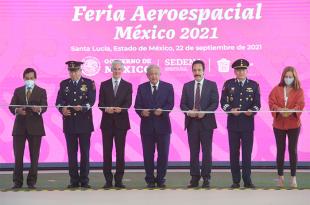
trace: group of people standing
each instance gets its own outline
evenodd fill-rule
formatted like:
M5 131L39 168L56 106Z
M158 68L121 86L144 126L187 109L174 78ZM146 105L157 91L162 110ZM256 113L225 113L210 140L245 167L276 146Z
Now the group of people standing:
M184 84L182 92L180 107L185 116L185 127L187 131L190 154L190 171L191 179L188 188L198 187L201 177L203 181L202 188L210 187L212 160L212 142L214 130L217 126L214 112L220 104L222 109L228 114L227 124L230 154L230 164L233 182L230 188L239 188L242 177L245 188L255 188L251 178L251 157L253 144L254 118L261 108L259 83L247 78L249 63L246 59L238 59L232 65L236 77L225 82L220 100L216 82L204 78L205 66L203 60L197 60L192 63L193 80ZM135 110L141 119L140 130L143 152L145 173L145 180L148 188L166 188L165 179L168 163L170 136L172 131L169 114L174 108L174 90L172 84L160 80L160 68L156 65L150 65L147 69L147 76L149 81L139 85L134 105ZM89 181L89 155L91 134L94 130L92 112L96 97L96 89L94 81L81 76L81 68L82 62L74 61L67 61L70 78L61 82L56 101L56 105L63 119L63 130L66 140L69 165L70 182L67 188L90 188ZM103 147L103 171L106 182L103 188L125 188L123 181L125 165L125 148L127 131L131 128L128 111L132 104L132 84L123 79L124 64L116 59L112 64L112 78L101 83L99 93L99 102L98 106L102 112L101 126ZM41 139L45 134L42 115L47 109L47 97L45 89L39 87L35 82L37 78L34 68L27 68L23 74L25 85L16 89L10 104L10 111L16 116L13 131L13 144L15 160L15 166L13 175L14 189L22 188L23 184L23 158L26 139L29 143L31 166L27 179L28 188L34 189L37 179L37 173ZM278 186L283 187L284 183L283 170L286 136L288 136L291 171L291 187L297 187L296 175L297 153L297 144L301 125L300 116L304 106L304 96L296 71L293 67L286 67L283 72L279 83L271 92L269 98L269 105L274 120L273 125L277 148ZM112 156L113 142L116 149L116 172L112 174ZM242 150L242 175L240 169L240 145ZM80 172L78 166L78 149L80 149ZM156 150L158 155L156 165L154 158ZM202 152L202 165L199 159L200 151Z

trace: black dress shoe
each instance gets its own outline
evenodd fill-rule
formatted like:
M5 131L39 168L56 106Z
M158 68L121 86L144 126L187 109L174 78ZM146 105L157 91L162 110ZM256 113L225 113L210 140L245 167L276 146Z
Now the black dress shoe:
M121 189L123 189L127 187L121 182L117 182L116 184L115 182L115 187Z
M198 182L193 182L191 181L189 185L188 184L187 188L195 188L199 186L199 182L197 181Z
M113 187L112 182L106 182L104 186L102 187L105 189L109 189Z
M147 188L155 188L156 187L154 182L149 182L151 183L147 183Z
M13 189L18 189L22 188L22 184L14 184L12 188Z
M157 183L157 187L162 189L166 188L166 187L165 183Z
M35 185L31 184L29 184L28 187L28 189L36 189Z
M233 183L231 186L232 189L235 189L240 188L240 184L238 183Z
M69 189L72 189L80 187L79 186L79 184L77 183L72 183L74 184L70 184L66 187Z
M88 189L92 187L87 183L82 183L81 186L83 188L87 188Z
M210 187L210 183L208 179L207 179L203 181L202 188L209 188Z
M248 184L244 184L244 188L248 188L255 189L256 188L254 184L252 183L246 183Z

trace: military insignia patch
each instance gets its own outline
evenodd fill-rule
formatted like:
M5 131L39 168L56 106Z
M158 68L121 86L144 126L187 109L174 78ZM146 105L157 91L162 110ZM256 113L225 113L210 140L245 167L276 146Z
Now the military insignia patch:
M87 90L87 85L86 84L82 84L81 88L79 89L83 92L86 92Z
M250 87L249 86L246 90L246 92L253 92L253 89Z
M235 87L233 87L230 89L230 93L233 94L235 91Z

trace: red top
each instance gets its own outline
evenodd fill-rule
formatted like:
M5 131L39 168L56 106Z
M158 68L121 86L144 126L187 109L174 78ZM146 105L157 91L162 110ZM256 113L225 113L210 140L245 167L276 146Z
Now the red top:
M283 117L280 113L272 112L272 115L274 119L273 123L273 127L279 129L283 130L299 128L301 124L300 120L301 112L298 113L294 113L288 117ZM284 87L282 86L276 86L271 92L269 96L269 104L270 110L276 111L279 108L283 108L285 107L284 93ZM292 89L288 95L287 105L286 107L289 109L299 110L303 110L304 106L305 106L303 89L297 89L299 90Z

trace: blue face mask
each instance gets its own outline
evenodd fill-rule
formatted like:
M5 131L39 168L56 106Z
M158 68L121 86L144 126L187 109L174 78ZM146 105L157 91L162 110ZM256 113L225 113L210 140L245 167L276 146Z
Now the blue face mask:
M294 77L286 77L285 76L284 81L287 86L290 86L294 81Z
M32 89L34 87L35 83L35 81L33 80L25 80L25 84L26 88L28 88Z

